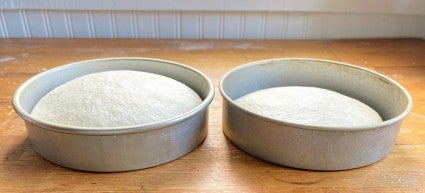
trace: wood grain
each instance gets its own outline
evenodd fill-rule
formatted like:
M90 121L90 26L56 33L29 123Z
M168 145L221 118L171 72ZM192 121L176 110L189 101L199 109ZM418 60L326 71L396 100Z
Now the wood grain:
M328 41L292 41L166 40L104 39L0 39L0 192L425 192L425 40L414 39L360 40ZM199 69L211 78L216 86L225 72L243 63L262 59L286 57L303 57L335 60L366 67L389 76L399 82L408 89L414 100L413 112L405 119L394 149L388 156L379 162L363 168L336 172L320 172L299 170L271 164L248 155L227 141L221 130L221 98L217 89L214 101L210 107L209 134L205 142L192 152L177 160L155 167L138 171L118 173L91 173L62 168L43 159L32 148L23 122L11 108L11 98L16 88L28 78L47 69L64 64L82 60L105 57L121 57L124 56L159 58L183 63Z

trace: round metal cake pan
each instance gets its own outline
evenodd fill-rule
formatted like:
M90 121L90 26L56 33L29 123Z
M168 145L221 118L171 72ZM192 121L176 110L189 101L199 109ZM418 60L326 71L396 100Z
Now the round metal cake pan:
M208 107L214 97L214 88L212 82L203 74L197 70L187 66L173 62L161 60L144 58L106 58L79 62L57 67L39 74L26 81L18 88L13 97L13 106L18 115L24 119L29 137L36 152L46 159L52 162L62 166L79 170L102 172L115 172L141 169L158 165L174 160L188 153L198 146L207 137ZM51 123L35 118L30 114L33 108L41 98L54 88L68 81L87 74L114 70L128 70L149 72L162 75L179 81L185 84L195 91L203 100L201 104L188 112L164 121L149 124L125 127L95 128L74 127Z
M412 107L412 101L410 95L401 85L387 77L367 69L347 64L331 61L308 59L287 58L258 61L243 65L231 70L221 79L219 88L223 99L223 132L231 142L246 152L261 159L278 164L291 167L312 170L322 170L326 171L351 169L368 165L380 160L390 152L394 145L404 117L409 113ZM259 115L237 105L233 100L252 92L267 88L282 86L306 86L323 88L335 91L359 100L373 108L380 114L384 121L377 124L352 127L325 127L310 125L304 125L281 121Z

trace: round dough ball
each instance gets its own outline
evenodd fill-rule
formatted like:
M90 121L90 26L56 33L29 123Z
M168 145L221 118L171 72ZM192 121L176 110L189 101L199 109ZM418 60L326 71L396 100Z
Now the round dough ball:
M278 120L292 123L316 126L351 127L372 124L382 122L380 115L376 111L360 101L330 90L313 87L302 87L293 86L289 87L278 87L259 90L241 97L235 100L237 104L250 111L263 116Z
M72 126L102 128L107 127L119 127L140 125L162 121L185 113L193 109L202 102L201 98L190 88L182 83L170 78L160 75L144 72L123 70L121 71L109 71L90 74L79 77L63 84L57 87L42 98L36 105L31 113L35 117L48 122Z

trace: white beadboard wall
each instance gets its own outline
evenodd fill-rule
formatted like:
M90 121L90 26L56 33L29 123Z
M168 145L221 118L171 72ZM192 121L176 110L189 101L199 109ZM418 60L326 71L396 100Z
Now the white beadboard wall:
M266 0L267 7L255 7L254 2L248 0L248 6L238 9L237 4L219 7L209 6L203 1L205 5L190 6L163 4L154 6L156 1L149 1L152 7L146 6L138 7L141 1L129 0L124 0L122 7L112 3L108 8L108 0L77 4L61 4L64 0L55 0L45 1L45 5L34 0L7 0L0 3L0 37L72 37L109 38L127 38L178 39L182 38L193 39L322 39L365 38L406 37L425 38L425 5L424 1L404 1L417 3L402 6L398 5L397 9L388 6L381 9L377 6L367 9L354 8L347 10L337 6L324 8L298 5L298 7L284 6L279 7L276 0ZM386 0L387 3L398 2L395 0ZM96 2L103 6L95 7ZM423 6L417 9L416 4ZM233 0L240 3L245 1ZM195 0L182 0L191 2ZM146 0L140 0L146 4ZM124 6L129 4L134 6Z

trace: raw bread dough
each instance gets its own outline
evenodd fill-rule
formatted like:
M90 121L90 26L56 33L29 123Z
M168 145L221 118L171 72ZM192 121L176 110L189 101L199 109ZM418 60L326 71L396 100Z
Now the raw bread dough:
M145 72L122 70L124 71L110 71L90 74L83 76L77 78L57 87L42 98L34 108L31 114L36 117L45 121L71 126L90 127L102 128L103 127L114 127L131 126L151 123L165 120L180 115L189 111L199 105L202 101L198 94L190 88L182 83L170 78L160 75Z
M248 110L263 116L282 121L300 124L319 126L324 126L345 127L367 125L382 122L380 115L374 110L365 104L357 100L330 90L313 87L302 87L293 86L289 87L278 87L259 90L241 97L235 100L237 104Z

